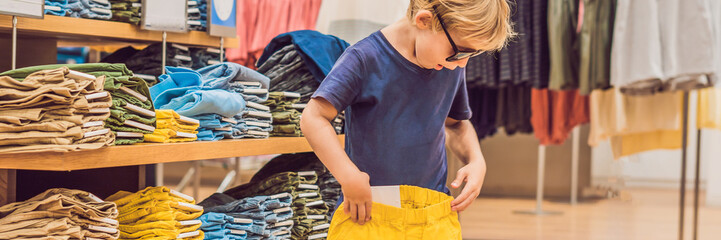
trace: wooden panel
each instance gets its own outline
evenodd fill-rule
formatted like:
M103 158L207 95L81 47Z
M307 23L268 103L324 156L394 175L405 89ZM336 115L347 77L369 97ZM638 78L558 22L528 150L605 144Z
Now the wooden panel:
M306 139L301 137L291 138L248 139L238 140L227 140L212 142L196 142L161 144L142 144L126 146L116 146L95 150L58 153L54 152L38 153L0 154L0 169L12 169L64 171L74 170L125 166L198 160L234 157L305 152L312 151ZM344 135L339 135L340 142L344 143Z
M22 37L18 39L17 52L17 68L20 68L45 64L57 64L57 53L56 40L51 38L42 38ZM0 73L11 69L11 42L10 35L2 34L0 37L0 58Z
M92 38L146 42L158 42L162 41L162 32L142 30L138 26L127 23L87 19L53 16L45 16L45 19L18 18L18 32L20 35L29 34L46 37L83 39ZM214 47L219 47L220 43L220 37L210 37L206 32L191 31L187 33L167 33L167 41L170 42L190 45ZM12 27L12 16L0 15L0 31L9 32ZM238 41L233 38L226 38L224 42L226 48L237 48Z

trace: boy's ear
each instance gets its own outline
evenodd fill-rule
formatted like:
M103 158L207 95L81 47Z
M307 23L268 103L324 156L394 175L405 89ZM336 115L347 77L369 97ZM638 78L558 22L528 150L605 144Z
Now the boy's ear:
M420 29L422 30L431 29L433 16L431 12L427 10L419 10L415 16L414 21L414 25L415 25Z

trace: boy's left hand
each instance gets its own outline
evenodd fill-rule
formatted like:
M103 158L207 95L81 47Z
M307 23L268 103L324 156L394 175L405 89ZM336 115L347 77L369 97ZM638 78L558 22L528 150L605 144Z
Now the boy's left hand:
M486 167L484 161L474 161L460 169L457 173L456 179L452 182L451 187L458 188L465 182L465 186L459 196L451 202L452 211L462 212L469 206L470 206L480 193L486 172Z

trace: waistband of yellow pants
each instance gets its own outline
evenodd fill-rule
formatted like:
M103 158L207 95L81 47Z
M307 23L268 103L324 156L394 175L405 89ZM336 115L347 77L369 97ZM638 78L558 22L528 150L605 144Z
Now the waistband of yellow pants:
M374 202L371 211L372 221L377 220L391 222L397 222L407 224L427 224L456 214L451 209L451 202L454 198L444 193L432 190L414 186L408 186L404 185L400 187L401 208ZM337 211L343 211L342 207Z

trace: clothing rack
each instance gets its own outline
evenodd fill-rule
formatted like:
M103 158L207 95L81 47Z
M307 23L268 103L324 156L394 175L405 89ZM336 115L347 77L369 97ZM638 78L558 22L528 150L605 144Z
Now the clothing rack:
M679 218L678 233L678 240L684 240L685 222L686 178L687 158L688 136L688 130L689 96L689 91L684 91L683 94L682 143L682 152L680 188ZM694 185L693 221L692 224L692 239L694 240L698 239L698 212L699 208L700 182L700 170L701 130L697 129L696 155Z

